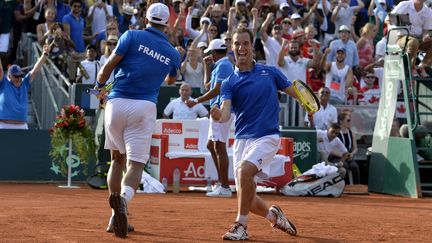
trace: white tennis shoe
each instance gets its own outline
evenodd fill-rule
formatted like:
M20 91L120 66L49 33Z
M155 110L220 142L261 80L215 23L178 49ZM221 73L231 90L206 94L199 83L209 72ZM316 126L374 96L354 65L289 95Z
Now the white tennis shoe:
M293 223L290 222L285 216L283 212L279 206L274 205L270 207L270 211L274 213L276 216L276 224L272 225L273 227L285 232L293 236L297 235L297 231Z
M223 240L237 240L235 241L242 240L247 240L248 238L247 230L247 226L243 226L243 225L237 222L235 222L234 225L232 225L231 229L223 235Z
M224 197L229 198L227 197L232 197L232 190L231 192L230 188L225 188L221 186L217 187L213 191L206 193L206 196L211 197Z

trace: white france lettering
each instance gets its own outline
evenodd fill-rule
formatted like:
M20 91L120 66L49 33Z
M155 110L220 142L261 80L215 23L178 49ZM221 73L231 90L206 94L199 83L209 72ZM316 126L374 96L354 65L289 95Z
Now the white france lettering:
M163 55L153 50L148 47L143 45L139 45L138 50L138 52L141 52L165 64L165 65L169 65L170 62L170 58L166 57Z

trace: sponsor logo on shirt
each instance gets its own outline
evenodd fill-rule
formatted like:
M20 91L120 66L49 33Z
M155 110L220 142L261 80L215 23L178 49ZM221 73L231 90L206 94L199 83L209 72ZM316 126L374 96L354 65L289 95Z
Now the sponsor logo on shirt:
M264 70L262 70L261 73L261 75L265 76L270 75Z
M185 149L198 150L198 138L185 138L184 141L184 147Z
M182 123L162 123L162 134L183 134Z

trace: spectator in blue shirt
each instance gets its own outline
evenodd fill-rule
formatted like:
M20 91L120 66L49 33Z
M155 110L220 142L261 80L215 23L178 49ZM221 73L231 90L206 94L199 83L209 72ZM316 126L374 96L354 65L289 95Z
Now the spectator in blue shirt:
M48 45L45 45L41 56L36 63L33 69L25 76L20 66L16 65L12 65L9 67L7 75L4 74L1 61L0 62L0 129L28 129L27 122L28 93L32 82L40 71L47 58L49 51Z
M335 40L336 41L331 42L330 47L331 51L327 57L327 62L335 62L336 60L336 53L338 49L344 48L345 50L345 59L344 63L350 67L351 68L355 67L359 65L359 61L358 50L356 44L353 40L350 39L351 30L348 26L344 25L342 25L339 29L339 39Z

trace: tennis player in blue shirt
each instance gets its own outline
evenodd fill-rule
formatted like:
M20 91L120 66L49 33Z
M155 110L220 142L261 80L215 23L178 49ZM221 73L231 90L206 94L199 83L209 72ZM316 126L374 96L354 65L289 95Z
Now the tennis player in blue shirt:
M292 235L296 235L296 228L285 216L280 207L275 205L268 208L264 200L257 195L255 177L269 175L270 163L278 150L280 140L279 136L278 115L279 110L278 91L282 91L293 97L297 98L289 80L275 67L255 63L253 59L253 36L250 30L243 28L239 28L234 32L232 48L236 59L236 67L234 73L222 82L221 95L222 104L220 109L216 107L211 108L211 118L220 122L224 122L231 118L231 108L236 114L234 152L233 159L239 209L236 221L229 231L222 236L224 240L248 240L247 228L249 211L253 213L266 218L272 226Z
M108 174L109 202L113 212L110 222L116 236L123 238L127 236L128 229L132 229L127 223L127 205L134 195L136 190L139 185L144 167L149 157L152 134L156 120L156 104L160 86L164 81L171 84L175 82L180 64L181 57L185 51L181 48L175 49L169 42L166 36L163 32L166 27L169 17L169 10L167 6L161 3L154 3L147 9L146 16L149 26L146 30L128 30L121 36L116 48L98 74L97 87L101 92L99 96L102 99L106 91L102 88L115 67L116 71L112 89L109 95L105 110L105 128L106 134L105 149L111 149L112 163ZM123 169L127 165L126 175L122 176Z

